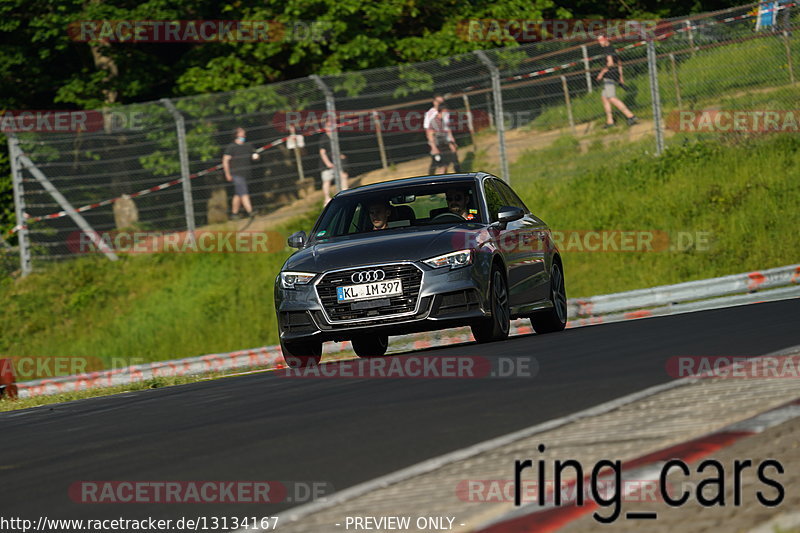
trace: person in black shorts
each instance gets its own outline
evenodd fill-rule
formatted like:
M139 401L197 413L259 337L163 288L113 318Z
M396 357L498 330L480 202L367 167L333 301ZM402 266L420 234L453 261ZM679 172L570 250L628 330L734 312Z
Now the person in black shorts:
M222 162L226 181L234 183L234 193L231 211L236 218L242 205L249 216L253 217L253 211L250 199L247 182L251 176L251 162L260 159L259 155L250 144L246 143L246 131L242 128L236 128L233 142L226 146Z
M613 46L610 45L608 38L604 35L599 35L597 40L601 48L601 53L604 62L604 66L598 74L596 80L602 82L603 86L601 93L601 97L606 117L606 123L604 128L611 128L614 124L612 105L621 111L626 118L629 127L639 122L636 117L620 99L616 96L616 86L620 85L624 86L624 78L620 61L617 53Z
M442 103L437 111L436 116L432 119L426 132L432 160L431 166L436 174L444 174L451 163L456 169L458 166L455 140L446 122L448 108Z
M318 146L320 158L320 171L322 183L322 188L324 196L324 206L331 200L331 185L335 180L332 144L332 139L330 133L333 126L332 122L328 121L325 131L320 137ZM347 156L340 152L341 169L340 178L342 191L348 189L348 181L349 175L347 169Z

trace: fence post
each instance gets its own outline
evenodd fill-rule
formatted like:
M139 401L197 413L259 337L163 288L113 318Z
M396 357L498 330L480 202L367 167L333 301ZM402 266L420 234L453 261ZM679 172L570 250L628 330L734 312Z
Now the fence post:
M792 58L791 53L789 39L789 34L787 30L783 30L783 38L786 52L788 68L790 79L791 84L794 85L796 81L793 70Z
M378 112L373 110L372 112L372 116L375 127L381 160L382 166L384 169L388 168L388 163L386 154L385 147L382 135L382 130L379 118Z
M188 154L188 149L186 140L185 123L183 116L168 98L162 98L161 101L173 117L176 125L182 186L185 216L188 235L189 240L194 240L195 226L195 221L193 199L191 188Z
M695 54L695 46L693 36L693 28L692 24L690 20L685 20L684 22L687 29L687 35L690 46L692 56L696 55Z
M463 92L462 97L464 103L467 119L467 123L468 129L470 133L471 139L473 144L475 144L475 135L473 117L471 112L471 108L469 98L467 94Z
M585 76L587 87L587 92L590 93L593 91L592 83L592 79L590 69L588 50L586 45L581 45L581 49L582 53L584 66L585 70Z
M32 269L28 229L25 219L25 202L22 175L19 159L21 152L18 139L14 134L9 133L7 139L9 150L12 179L13 193L15 205L16 222L19 229L17 235L19 244L20 262L21 273L23 277L29 275Z
M294 153L298 174L298 181L301 182L305 180L304 173L304 169L302 164L302 160L300 152L300 141L302 137L298 138L296 134L296 130L295 126L289 126L289 129L291 137L291 148Z
M647 52L648 68L654 123L656 143L656 154L660 155L664 149L663 128L660 97L658 82L658 76L656 60L655 43L653 38L650 35L647 39Z
M495 127L494 114L492 110L491 92L486 92L485 95L486 105L489 122L489 127L493 129Z
M567 81L565 76L561 74L560 78L562 83L562 87L564 94L569 124L574 136L576 133L575 125L572 111L569 91Z
M683 108L682 103L679 81L677 74L677 70L676 61L673 53L670 53L669 56L671 64L672 75L675 89L678 108L679 110Z
M499 71L482 49L474 52L485 66L489 69L492 83L492 91L494 102L495 123L497 131L499 147L499 153L501 169L501 177L506 183L510 183L504 131L504 120L501 85L500 82Z
M332 121L333 125L330 129L332 159L334 166L334 172L335 184L338 192L342 190L341 181L342 170L338 131L338 119L336 113L335 102L333 94L329 88L318 75L311 75L310 77L317 85L324 94L326 103L326 108L328 115Z

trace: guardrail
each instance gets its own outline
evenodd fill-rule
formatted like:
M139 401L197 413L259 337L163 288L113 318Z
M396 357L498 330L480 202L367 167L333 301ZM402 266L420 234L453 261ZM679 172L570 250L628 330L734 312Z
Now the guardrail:
M675 314L760 302L800 297L800 264L766 270L592 297L585 299L569 299L568 306L570 321L567 327L574 327L634 319ZM268 346L253 349L135 365L119 369L16 383L21 398L120 385L161 377L192 375L249 368L282 368L284 363L279 346ZM468 327L439 332L405 335L393 339L391 347L393 352L425 349L433 346L457 344L473 340ZM528 320L515 320L510 333L515 335L532 334L532 329ZM351 352L350 342L325 345L325 355Z
M568 307L568 315L572 318L587 318L626 311L633 311L672 306L686 302L694 302L733 295L742 295L764 290L800 284L800 265L791 265L782 267L721 277L604 295L600 295L585 299L570 299Z

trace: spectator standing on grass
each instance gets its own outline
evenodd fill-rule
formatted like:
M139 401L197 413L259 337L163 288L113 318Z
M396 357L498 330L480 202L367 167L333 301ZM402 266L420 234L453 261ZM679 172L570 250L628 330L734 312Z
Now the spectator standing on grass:
M624 79L621 62L615 49L610 44L608 38L604 35L598 35L598 43L601 47L601 52L604 62L604 66L597 76L597 81L601 81L603 85L601 97L606 116L606 123L603 128L608 128L613 127L614 122L612 105L621 111L627 120L627 124L631 126L638 123L638 119L616 95L616 85L624 86Z
M460 167L457 157L457 146L451 130L447 124L448 110L446 104L441 104L436 115L430 122L426 129L426 133L432 161L430 166L431 174L442 174L446 173L449 166L452 162L455 172L460 172Z
M328 204L331 198L330 188L335 179L331 133L333 126L333 122L328 120L324 133L320 136L319 149L322 186L324 197L324 205ZM348 174L346 170L347 156L340 152L341 167L340 178L342 191L348 189Z
M431 123L438 115L439 111L439 106L444 103L444 98L440 95L435 95L432 101L431 108L425 113L423 123L423 128L426 134L426 141L428 138L428 130L430 129ZM432 157L428 174L434 174L436 166L436 162Z
M234 140L225 149L222 161L226 181L234 183L234 194L232 202L231 212L234 217L239 217L239 208L243 205L249 217L253 217L253 212L247 183L251 176L251 162L260 159L259 155L250 144L246 143L246 130L240 127L235 129Z

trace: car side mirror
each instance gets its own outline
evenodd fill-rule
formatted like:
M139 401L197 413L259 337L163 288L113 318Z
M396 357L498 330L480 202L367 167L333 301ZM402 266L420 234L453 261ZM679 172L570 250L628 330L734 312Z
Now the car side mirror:
M298 231L289 236L287 240L288 246L295 248L302 248L306 244L307 238L305 231Z
M524 210L518 207L504 206L498 211L498 222L504 224L521 219L525 215Z

